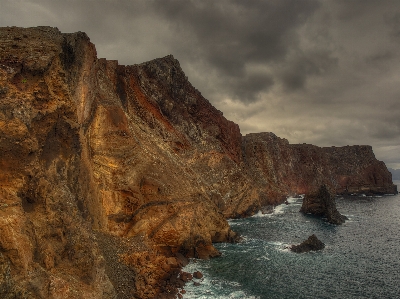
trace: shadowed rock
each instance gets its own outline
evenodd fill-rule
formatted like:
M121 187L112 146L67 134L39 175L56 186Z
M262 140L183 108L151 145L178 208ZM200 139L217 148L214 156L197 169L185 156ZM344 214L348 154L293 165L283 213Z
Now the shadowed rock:
M203 275L200 271L196 271L193 273L193 277L197 279L201 279L203 276Z
M321 242L314 234L310 236L309 237L309 238L300 244L298 245L292 245L290 249L292 251L298 253L302 253L312 251L316 251L324 249L325 245L323 242Z
M326 217L328 222L334 224L340 224L344 223L347 217L342 215L337 211L334 197L329 191L325 185L322 185L316 193L312 193L308 194L304 197L302 206L300 212L308 214L313 214L319 216Z

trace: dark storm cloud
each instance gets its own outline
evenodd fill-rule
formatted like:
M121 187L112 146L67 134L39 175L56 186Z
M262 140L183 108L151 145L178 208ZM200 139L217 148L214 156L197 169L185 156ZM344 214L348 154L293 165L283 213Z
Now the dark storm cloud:
M378 158L388 162L392 168L400 168L400 47L400 2L396 0L160 0L38 0L34 1L0 0L0 26L29 26L48 25L57 27L63 32L85 31L96 46L99 57L118 60L122 64L133 64L172 54L177 58L192 84L219 109L223 111L225 116L239 124L243 133L258 131L271 131L293 143L312 143L320 146L362 144L371 144Z
M388 25L389 25L391 36L398 42L400 42L400 12L398 12L393 15L389 15L386 20Z
M325 73L329 71L337 65L338 61L336 57L333 57L332 53L325 51L314 52L310 51L309 53L299 53L296 58L291 61L287 61L287 66L284 67L284 71L281 78L285 90L290 92L305 88L307 78L311 76L320 75Z
M253 74L246 68L250 64L267 64L272 62L276 63L284 60L289 49L297 46L297 37L295 31L318 6L318 2L311 0L300 1L294 0L266 1L255 0L249 1L197 1L177 0L173 1L154 1L157 12L169 21L173 29L184 34L189 31L192 42L184 51L189 59L195 55L204 60L210 67L215 68L219 76L224 76L229 82L236 81L227 91L232 98L239 98L246 103L256 100L259 92L266 91L272 86L274 81L271 74ZM298 73L294 76L301 77L307 75Z
M330 1L336 8L336 13L337 17L341 20L347 20L357 18L366 14L375 13L379 12L379 9L386 5L392 5L396 0L384 0L380 1L372 0L336 0L334 1Z

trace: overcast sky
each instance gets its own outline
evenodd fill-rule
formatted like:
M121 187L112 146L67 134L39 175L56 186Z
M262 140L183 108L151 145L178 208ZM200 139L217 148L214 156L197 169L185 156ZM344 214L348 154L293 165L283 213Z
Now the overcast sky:
M18 26L25 27L46 25L58 27L62 32L85 31L96 46L99 57L118 60L120 64L135 64L171 54L178 60L192 84L229 119L239 124L242 133L269 131L288 139L290 143L309 143L321 146L338 146L360 144L372 145L377 158L384 161L388 167L400 168L400 1L396 0L153 0L69 0L40 0L36 1L0 0L0 26Z

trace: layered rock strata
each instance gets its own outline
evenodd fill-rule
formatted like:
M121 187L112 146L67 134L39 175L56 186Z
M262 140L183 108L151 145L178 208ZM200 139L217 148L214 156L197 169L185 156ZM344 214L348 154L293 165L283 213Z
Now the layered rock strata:
M260 188L264 187L267 202L271 202L272 198L278 199L288 195L312 193L317 191L321 185L326 185L337 194L350 194L354 193L375 194L397 194L397 186L393 184L391 174L384 163L376 159L371 146L362 145L338 147L319 147L308 144L290 144L286 139L280 138L272 133L252 133L243 137L243 156L246 167Z
M23 28L1 28L0 33L0 67L1 91L0 127L1 173L0 246L6 278L1 288L7 293L25 291L32 298L55 298L60 296L86 298L114 298L116 286L111 283L105 262L92 231L99 230L111 235L127 238L142 236L144 248L136 248L121 254L122 259L135 270L136 295L141 298L153 297L168 288L157 283L179 271L179 263L175 257L178 252L190 257L206 258L219 255L212 243L234 240L235 236L214 201L194 161L227 159L229 164L236 165L231 150L240 147L240 133L236 146L227 139L231 131L239 133L238 126L224 119L187 81L176 60L169 57L141 65L125 67L104 59L97 59L95 48L85 33L61 34L55 27ZM157 102L163 100L166 108L176 105L177 115L183 114L178 106L195 104L198 96L200 100L193 120L184 122L176 119L187 131L174 124L174 117L167 118ZM201 115L205 120L207 127L197 120ZM211 134L219 134L221 141ZM142 256L149 257L142 262Z
M95 47L85 33L62 34L55 28L46 27L26 28L0 28L0 298L131 298L172 297L176 291L181 263L180 256L206 258L220 255L211 243L236 241L238 237L230 228L225 218L253 215L262 205L280 202L285 194L304 193L325 182L339 192L394 192L389 174L383 163L375 160L369 147L349 147L345 150L323 149L309 145L292 145L270 133L252 134L242 137L238 125L226 119L189 83L177 60L169 56L134 66L124 66L115 61L97 58Z

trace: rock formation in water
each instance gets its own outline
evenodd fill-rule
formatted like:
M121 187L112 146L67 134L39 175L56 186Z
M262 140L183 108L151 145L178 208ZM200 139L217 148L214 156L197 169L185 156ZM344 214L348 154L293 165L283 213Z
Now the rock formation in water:
M298 253L303 253L311 251L316 251L321 250L325 248L325 244L322 242L313 234L314 235L309 236L309 238L298 245L292 245L290 248L291 251Z
M328 222L330 223L339 225L344 223L347 217L339 213L336 207L335 199L334 195L330 192L325 185L322 185L317 192L313 193L306 194L303 200L302 206L300 212L326 217Z
M111 298L130 298L134 295L140 298L172 298L177 291L182 256L207 258L220 255L211 243L236 241L238 237L229 227L225 218L251 216L263 205L281 202L284 195L305 192L325 183L339 192L374 192L391 193L395 191L390 174L383 163L376 160L370 147L320 148L309 145L292 145L270 133L241 135L238 125L225 119L188 81L177 60L170 56L131 66L120 65L115 61L97 58L95 48L85 33L62 34L55 28L46 27L26 28L7 27L0 30L0 298Z

